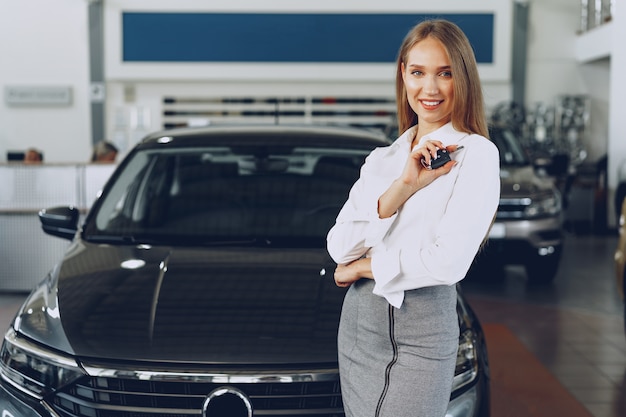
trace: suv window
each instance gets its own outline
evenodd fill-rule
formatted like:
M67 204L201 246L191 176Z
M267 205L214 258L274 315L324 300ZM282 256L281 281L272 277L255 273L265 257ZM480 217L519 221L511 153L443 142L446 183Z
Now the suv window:
M163 150L147 149L136 152L125 165L112 187L99 201L85 228L84 238L93 241L127 241L131 243L200 244L231 243L270 244L297 246L324 246L326 236L358 175L368 151L358 150L295 147L290 149L283 147L214 147L178 148Z
M506 129L496 128L492 128L490 131L490 137L499 149L501 162L505 166L525 166L530 164L528 157L521 145L519 140L512 131Z

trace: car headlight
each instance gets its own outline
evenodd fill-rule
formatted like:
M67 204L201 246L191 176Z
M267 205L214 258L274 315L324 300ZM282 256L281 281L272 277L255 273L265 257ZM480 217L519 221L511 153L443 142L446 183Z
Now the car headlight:
M555 191L547 195L537 197L530 200L524 211L526 216L531 218L549 215L558 215L561 211L562 207L560 194L556 191Z
M2 379L24 393L35 398L39 399L85 375L84 372L73 358L61 355L45 349L18 336L14 330L10 329L5 335L0 354L0 375Z
M453 383L452 392L454 392L473 382L476 378L478 374L478 353L476 337L473 331L469 329L463 331L459 340L459 346L457 354L455 373Z

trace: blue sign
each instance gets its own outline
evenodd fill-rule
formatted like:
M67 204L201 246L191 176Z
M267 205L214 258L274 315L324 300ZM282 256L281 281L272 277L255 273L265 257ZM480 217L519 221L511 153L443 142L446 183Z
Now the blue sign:
M474 49L478 63L493 63L494 37L494 13L437 14L336 14L252 13L216 13L124 12L122 16L123 62L215 62L238 63L254 62L273 63L388 63L395 62L397 52L407 32L416 24L428 18L442 18L455 22L467 35Z

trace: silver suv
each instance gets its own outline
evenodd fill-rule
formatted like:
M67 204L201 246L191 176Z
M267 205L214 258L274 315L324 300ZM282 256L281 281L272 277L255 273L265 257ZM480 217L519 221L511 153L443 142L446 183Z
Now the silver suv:
M490 132L491 138L499 149L501 162L501 197L496 219L490 234L489 242L484 252L478 258L477 262L483 265L488 262L492 266L506 264L522 264L525 268L528 280L535 283L547 283L552 281L557 274L562 251L563 229L562 196L551 177L539 175L521 145L519 140L512 131L505 128L493 127Z

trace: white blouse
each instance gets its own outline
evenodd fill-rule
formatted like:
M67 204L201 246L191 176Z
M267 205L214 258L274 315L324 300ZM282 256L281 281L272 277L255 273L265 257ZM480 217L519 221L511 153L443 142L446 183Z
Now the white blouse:
M448 123L420 140L418 147L427 139L439 140L446 146L455 144L465 146L450 156L458 162L448 174L442 176L410 197L392 217L381 219L378 215L378 199L401 174L410 153L414 127L408 130L389 146L377 148L370 153L361 169L360 177L353 186L347 199L327 237L327 250L337 264L346 264L365 256L371 258L372 271L375 281L374 294L384 297L392 305L398 308L403 304L404 291L430 286L455 284L464 278L491 225L498 206L500 193L499 158L498 150L492 142L482 136L457 131Z

